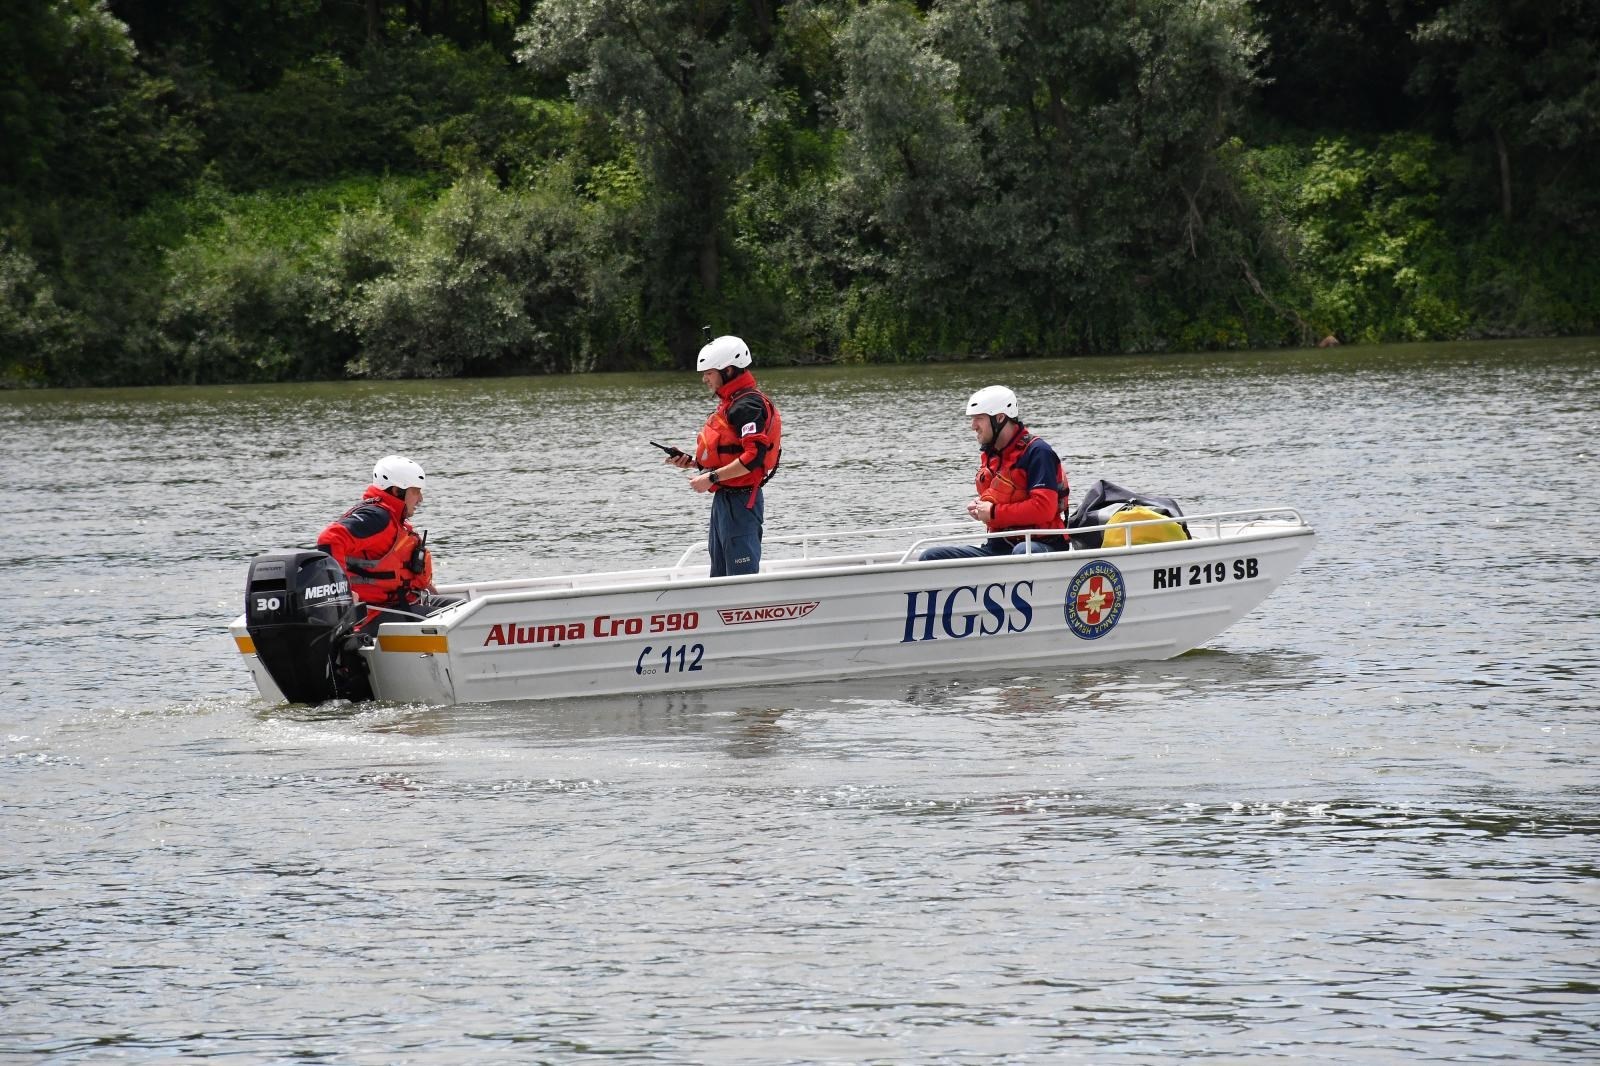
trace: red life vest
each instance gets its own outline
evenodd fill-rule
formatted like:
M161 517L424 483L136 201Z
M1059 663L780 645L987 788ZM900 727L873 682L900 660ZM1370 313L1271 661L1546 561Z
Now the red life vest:
M988 524L990 532L1027 528L1065 529L1069 485L1063 466L1057 458L1053 485L1029 487L1027 472L1019 465L1024 452L1036 443L1041 447L1049 448L1045 442L1023 429L998 453L985 450L980 457L980 465L975 481L978 498L994 504L993 516ZM1051 490L1048 499L1034 491L1042 486Z
M375 486L370 486L361 501L319 533L318 547L334 558L348 574L353 594L362 602L376 604L404 603L414 600L416 593L432 585L432 559L411 524L404 518L404 501Z
M748 473L716 483L715 489L752 487L765 484L775 473L780 461L782 429L781 416L777 408L756 386L754 378L746 370L718 388L719 403L697 435L695 462L700 469L717 469L736 459L746 466ZM728 411L735 401L752 394L762 403L766 414L764 430L743 436L729 420Z

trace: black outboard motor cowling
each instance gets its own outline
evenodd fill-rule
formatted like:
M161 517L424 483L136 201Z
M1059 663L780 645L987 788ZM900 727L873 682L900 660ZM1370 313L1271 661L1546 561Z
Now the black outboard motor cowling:
M353 631L365 616L365 608L352 595L346 574L333 558L318 550L301 549L276 552L256 557L249 566L245 607L246 626L259 659L289 702L315 704L336 698L355 700L370 699L372 694L364 663L354 649Z

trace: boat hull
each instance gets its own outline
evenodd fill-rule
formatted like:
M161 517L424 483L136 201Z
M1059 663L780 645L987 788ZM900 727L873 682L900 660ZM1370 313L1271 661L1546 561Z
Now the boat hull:
M1254 608L1294 569L1313 545L1313 531L1296 517L1294 521L1253 522L1181 542L969 560L906 562L902 552L777 561L757 575L709 579L703 566L449 587L467 601L427 620L384 624L366 657L376 699L437 704L562 698L892 675L1084 666L1118 661L1167 658L1201 645ZM251 669L265 697L282 698L257 662Z

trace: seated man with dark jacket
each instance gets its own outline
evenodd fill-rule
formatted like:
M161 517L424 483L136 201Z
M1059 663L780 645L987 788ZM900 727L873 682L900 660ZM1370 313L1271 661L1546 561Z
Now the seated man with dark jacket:
M1068 543L1063 535L1006 535L1009 531L1039 529L1064 531L1069 487L1066 474L1057 453L1045 440L1034 436L1020 420L1017 398L1012 389L996 385L977 390L968 400L965 411L981 450L975 482L976 496L966 504L966 514L985 525L993 535L983 545L943 545L925 549L919 557L925 560L965 558L1064 550Z

